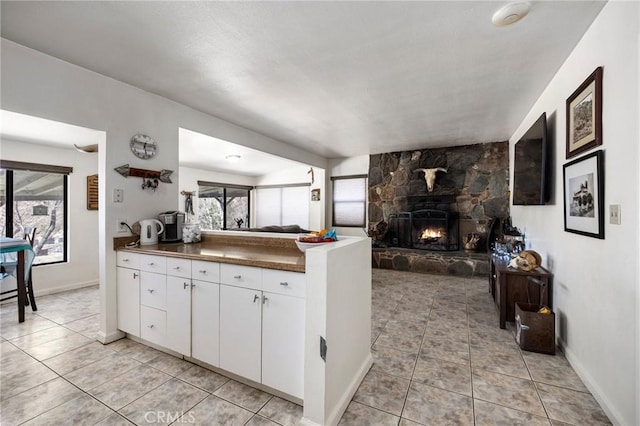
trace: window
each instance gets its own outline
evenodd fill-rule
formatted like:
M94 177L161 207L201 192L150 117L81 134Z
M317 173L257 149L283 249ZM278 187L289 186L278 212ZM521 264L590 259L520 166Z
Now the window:
M198 220L203 230L228 230L242 228L248 228L250 219L250 193L251 187L198 181Z
M359 175L355 176L332 177L333 195L333 226L348 227L365 227L366 205L366 175Z
M0 166L0 218L2 229L1 234L8 237L21 238L35 230L34 247L34 265L58 263L67 261L67 198L68 190L67 175L72 172L72 168L10 161L1 161Z
M306 230L309 226L309 201L310 195L309 188L309 184L296 184L292 185L256 187L256 227L275 225L297 225Z

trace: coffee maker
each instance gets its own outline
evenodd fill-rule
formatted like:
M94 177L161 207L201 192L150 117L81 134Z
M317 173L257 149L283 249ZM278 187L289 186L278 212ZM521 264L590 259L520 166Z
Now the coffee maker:
M185 213L174 211L168 211L159 214L158 218L164 226L164 231L159 236L159 242L178 242L182 240L182 230L185 218Z

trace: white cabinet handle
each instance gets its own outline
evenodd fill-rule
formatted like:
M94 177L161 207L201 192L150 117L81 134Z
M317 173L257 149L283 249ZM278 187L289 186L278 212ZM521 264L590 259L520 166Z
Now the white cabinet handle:
M242 276L240 275L236 275L235 274L234 279L238 279L238 280L242 278Z
M287 286L289 285L288 282L280 282L280 285L283 286Z
M184 282L183 285L183 289L188 289L186 288L190 285L186 282Z
M268 300L269 299L265 296L263 296L262 301L263 306Z
M253 303L254 303L261 298L257 295L254 295Z
M139 275L139 274L134 272L133 274L133 278L136 279Z
M153 294L155 290L153 289L148 289L148 292L152 294Z
M154 325L152 324L147 327L151 329L154 328Z

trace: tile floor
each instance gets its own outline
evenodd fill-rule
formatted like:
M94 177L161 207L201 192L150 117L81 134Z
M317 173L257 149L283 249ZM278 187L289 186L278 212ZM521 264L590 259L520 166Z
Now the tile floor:
M372 349L375 363L355 395L341 421L341 425L526 425L583 425L610 424L606 416L562 355L552 356L520 351L510 330L499 330L497 315L487 290L487 280L373 270ZM204 425L291 425L298 423L303 409L299 406L174 357L126 339L104 346L93 339L98 328L99 297L97 287L39 297L37 314L28 311L26 323L18 324L15 303L0 306L0 425L59 425L199 424Z

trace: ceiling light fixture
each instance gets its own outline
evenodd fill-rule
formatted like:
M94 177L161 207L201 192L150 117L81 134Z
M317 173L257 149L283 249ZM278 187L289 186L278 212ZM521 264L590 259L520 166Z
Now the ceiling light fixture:
M492 23L496 26L501 27L510 25L524 18L529 12L531 5L527 0L523 2L516 2L510 3L497 10L492 17Z
M228 155L225 157L228 162L233 163L237 163L241 158L241 156L239 155L235 155L236 154L232 155Z

